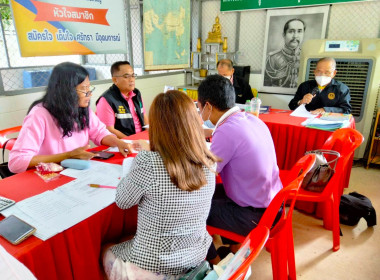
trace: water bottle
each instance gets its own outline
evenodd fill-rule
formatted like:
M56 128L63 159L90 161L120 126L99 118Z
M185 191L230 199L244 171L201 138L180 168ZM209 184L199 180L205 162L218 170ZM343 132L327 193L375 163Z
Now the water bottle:
M251 112L251 107L252 109L251 104L251 100L246 100L245 107L245 111L247 112Z
M253 99L252 97L251 104L251 110L252 114L258 117L260 112L261 103L262 103L260 99L258 97L254 97Z

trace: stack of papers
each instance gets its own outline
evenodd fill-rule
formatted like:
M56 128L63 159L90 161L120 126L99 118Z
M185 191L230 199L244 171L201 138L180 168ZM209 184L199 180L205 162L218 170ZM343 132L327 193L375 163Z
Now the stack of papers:
M317 129L330 131L334 131L337 129L341 128L348 127L350 123L349 120L331 121L325 120L318 118L310 118L308 119L301 124L305 126L305 127Z
M123 160L123 166L119 165L95 161L91 161L91 168L84 170L66 169L60 173L77 179L52 190L46 191L38 195L25 199L0 212L6 217L13 214L30 224L38 229L34 235L42 240L46 240L55 235L71 227L110 205L115 201L116 190L105 188L93 188L88 185L93 183L111 186L117 186L121 178L128 174L134 158L130 157Z
M17 203L13 206L1 212L6 217L13 214L30 224L34 226L37 230L34 235L44 241L86 219L114 202L116 189L94 188L88 186L89 181L84 181L77 179L55 189L44 192L40 194L23 200Z
M324 112L320 118L321 120L336 121L340 121L349 120L353 117L352 116L351 114L347 114L326 112L325 114Z

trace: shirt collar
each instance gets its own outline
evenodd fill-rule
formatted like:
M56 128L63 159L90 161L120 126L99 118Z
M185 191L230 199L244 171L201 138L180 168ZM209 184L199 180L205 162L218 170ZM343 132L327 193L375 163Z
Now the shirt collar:
M231 108L222 115L218 121L212 134L214 134L214 133L221 123L224 121L230 116L236 112L239 112L240 110L241 109L237 106L235 106Z
M129 100L136 95L133 91L130 91L128 94L128 96L125 96L123 93L122 96L127 100Z

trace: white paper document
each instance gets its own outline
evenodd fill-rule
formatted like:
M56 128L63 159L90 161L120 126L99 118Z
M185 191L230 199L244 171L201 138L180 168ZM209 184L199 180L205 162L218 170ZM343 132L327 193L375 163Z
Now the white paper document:
M37 229L35 236L43 240L46 240L55 235L69 228L91 216L114 202L116 189L95 188L89 187L87 177L85 180L77 179L53 190L44 192L38 195L26 199L17 203L13 206L3 211L2 214L7 217L12 214L32 225Z
M120 165L107 163L96 161L91 161L91 168L84 170L66 169L60 173L77 179L52 190L47 191L19 202L1 212L6 217L13 214L37 228L35 235L42 240L46 240L54 235L67 229L91 216L114 202L116 189L96 188L90 187L89 184L97 184L111 186L117 186L122 176L122 171L124 167Z
M132 157L128 157L123 160L122 169L122 176L121 176L122 178L126 176L129 172L132 166L132 165L134 158Z
M118 164L114 164L106 163L98 161L91 160L91 165L90 169L80 170L68 168L62 171L61 174L71 177L75 178L79 178L90 183L103 184L101 185L117 186L121 176L122 172L122 166Z
M310 118L314 118L318 116L319 115L315 115L306 110L305 105L306 104L302 104L296 108L290 115L290 116L299 117Z

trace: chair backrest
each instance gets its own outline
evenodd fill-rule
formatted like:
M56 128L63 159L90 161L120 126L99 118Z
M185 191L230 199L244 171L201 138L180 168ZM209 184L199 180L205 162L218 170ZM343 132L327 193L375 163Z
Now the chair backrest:
M289 178L294 178L291 182L286 185L283 189L278 192L267 208L264 214L260 220L259 225L262 225L271 228L281 207L288 201L290 204L287 212L283 208L283 213L280 219L277 223L275 227L271 231L271 236L275 235L275 234L283 229L288 221L291 221L293 211L296 200L296 196L304 178L313 166L314 165L316 156L313 154L308 154L299 159L292 169ZM287 200L291 195L291 199Z
M358 131L354 129L350 128L342 128L333 132L330 136L325 142L322 149L328 150L332 150L336 151L340 153L340 157L336 166L335 173L331 178L329 182L325 188L322 194L327 194L334 191L338 192L343 190L344 181L340 178L342 174L345 174L344 171L347 167L348 163L351 158L351 156L355 150L357 148L361 145L364 140L363 135Z
M363 135L358 131L354 129L350 128L342 128L333 132L330 136L325 142L322 148L326 150L333 150L339 152L341 157L345 161L347 161L355 150L357 148L361 145L364 140Z
M306 175L307 173L308 172L304 173L305 167L309 166L310 161L311 161L315 162L316 158L316 157L303 156L295 163L290 171L287 171L286 176L282 177L281 178L281 179L283 186L287 186L290 182L297 178L298 176L303 175L303 179Z
M247 272L250 266L260 253L262 249L265 245L269 237L270 229L264 226L258 226L253 229L242 244L240 248L233 258L230 263L226 268L224 273L219 279L237 280L244 279Z
M3 148L3 146L6 142L6 149L11 150L13 147L15 140L16 139L11 139L7 137L8 135L16 133L20 131L22 126L16 126L18 127L7 128L9 129L0 130L0 148Z

